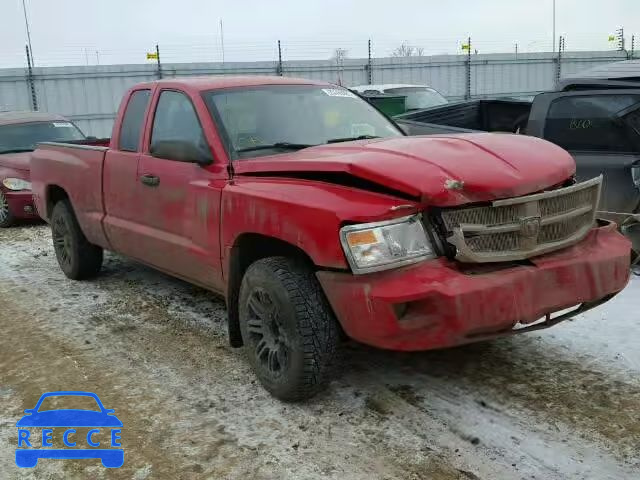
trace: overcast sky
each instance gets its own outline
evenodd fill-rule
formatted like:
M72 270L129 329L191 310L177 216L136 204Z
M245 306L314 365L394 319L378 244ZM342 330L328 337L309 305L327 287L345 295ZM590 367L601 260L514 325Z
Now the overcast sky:
M403 0L387 1L363 0L238 0L234 1L190 0L26 0L36 66L89 64L146 63L145 54L159 44L163 61L221 61L220 21L224 21L225 61L275 60L277 56L276 40L282 40L284 59L329 58L336 48L346 48L350 57L366 56L366 40L372 38L374 56L387 56L395 46L403 42L424 48L426 54L460 53L460 44L470 35L476 48L482 53L514 50L517 42L520 52L552 50L552 0ZM629 41L632 33L640 34L640 0L557 0L557 35L565 35L567 50L604 50L613 48L606 37L623 25ZM0 67L21 67L25 65L24 54L26 35L21 0L0 0Z

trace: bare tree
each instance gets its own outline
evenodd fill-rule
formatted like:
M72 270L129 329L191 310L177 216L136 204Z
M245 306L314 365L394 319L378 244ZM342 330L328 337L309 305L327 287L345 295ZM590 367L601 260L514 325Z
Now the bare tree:
M409 45L404 41L400 46L394 49L391 54L394 57L404 57L419 56L423 56L424 52L424 47L418 47Z

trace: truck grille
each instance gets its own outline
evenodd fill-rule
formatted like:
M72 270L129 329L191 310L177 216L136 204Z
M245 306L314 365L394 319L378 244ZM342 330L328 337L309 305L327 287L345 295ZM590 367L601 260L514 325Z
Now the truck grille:
M442 210L442 218L447 234L447 241L457 248L456 259L465 262L489 262L522 260L568 246L581 240L593 226L599 201L602 180L601 176L589 181L561 189L509 199L494 201L491 205L447 210Z

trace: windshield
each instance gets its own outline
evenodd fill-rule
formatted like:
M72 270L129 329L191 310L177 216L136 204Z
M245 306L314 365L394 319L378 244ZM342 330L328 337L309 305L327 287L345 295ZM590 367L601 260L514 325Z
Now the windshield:
M24 151L31 151L35 149L38 142L52 141L63 142L75 140L81 140L85 138L81 131L73 124L67 121L48 121L46 122L39 122L15 124L4 125L0 126L0 154L4 153Z
M406 95L406 100L405 105L407 110L414 110L427 108L448 103L448 101L440 93L433 89L428 87L399 87L386 89L384 93L391 94Z
M221 128L230 157L234 159L276 154L316 145L362 138L403 136L402 132L391 122L369 104L344 88L304 85L271 85L205 92L203 96L211 114Z

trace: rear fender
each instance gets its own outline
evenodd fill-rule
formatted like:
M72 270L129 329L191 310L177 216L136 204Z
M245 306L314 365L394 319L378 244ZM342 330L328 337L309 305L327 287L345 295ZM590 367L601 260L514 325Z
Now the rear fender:
M105 247L109 246L102 227L102 220L104 215L102 189L102 168L106 149L102 147L48 143L42 143L33 153L31 160L31 170L32 186L37 210L45 220L49 220L52 192L64 191L74 210L78 223L90 243Z

